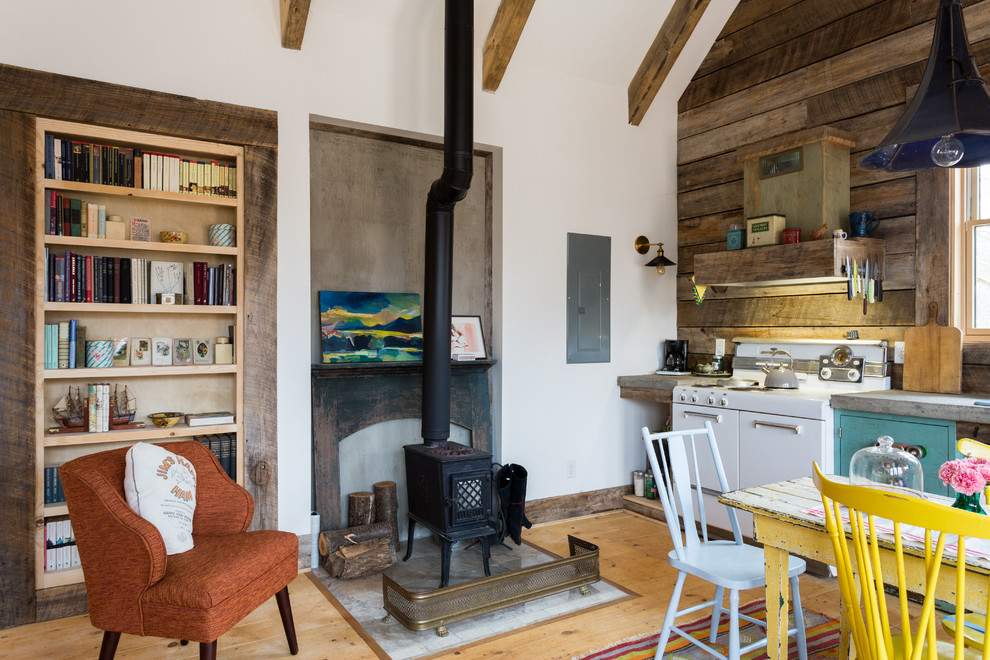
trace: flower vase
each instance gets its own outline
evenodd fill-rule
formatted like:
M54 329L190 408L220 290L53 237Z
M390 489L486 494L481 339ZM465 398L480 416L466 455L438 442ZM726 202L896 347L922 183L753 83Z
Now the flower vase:
M969 495L961 493L956 493L956 498L952 505L955 508L980 514L987 515L980 503L980 498L982 493L978 492Z

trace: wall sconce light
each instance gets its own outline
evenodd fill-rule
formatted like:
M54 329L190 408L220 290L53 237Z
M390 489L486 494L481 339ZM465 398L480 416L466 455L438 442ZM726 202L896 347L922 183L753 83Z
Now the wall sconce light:
M665 271L665 267L676 265L675 263L664 256L662 243L651 243L647 237L640 235L635 240L635 249L640 254L647 254L649 247L654 245L658 246L657 255L652 260L645 264L646 267L655 267L658 275L663 275Z

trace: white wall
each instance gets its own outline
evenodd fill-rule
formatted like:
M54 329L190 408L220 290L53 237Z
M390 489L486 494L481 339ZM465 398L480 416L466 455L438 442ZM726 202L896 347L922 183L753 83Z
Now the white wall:
M536 63L513 60L497 94L476 93L475 141L504 148L501 226L496 229L496 286L494 342L501 388L501 459L530 469L529 498L538 498L627 484L630 469L643 466L638 427L661 420L651 405L620 400L615 377L654 370L658 340L675 336L674 268L660 279L631 248L636 234L667 243L667 255L676 256L676 100L734 5L734 0L716 0L641 126L626 123L626 79L611 85L557 73ZM227 0L155 2L52 0L33 2L1 0L5 36L0 42L1 63L278 111L279 118L278 253L278 303L279 522L281 528L307 534L310 502L309 346L316 320L309 318L309 188L308 121L311 114L436 135L442 134L442 3L438 0L378 0L399 13L393 25L364 21L313 3L302 51L281 49L277 0ZM567 231L612 236L612 362L572 366L565 363L565 272ZM480 80L481 49L498 0L477 0L476 66ZM565 478L565 458L577 460L577 479Z

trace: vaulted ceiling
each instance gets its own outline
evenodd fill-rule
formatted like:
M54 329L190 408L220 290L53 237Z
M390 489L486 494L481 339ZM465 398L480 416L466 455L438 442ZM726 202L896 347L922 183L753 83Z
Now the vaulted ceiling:
M628 119L630 124L639 125L711 0L619 0L584 1L579 5L569 0L476 0L478 27L488 22L483 17L492 16L483 52L483 90L496 92L503 80L510 75L513 57L523 56L532 64L598 80L610 84L628 84ZM312 0L280 0L281 43L285 48L301 50ZM396 16L397 7L405 2L354 2L350 0L317 0L318 5L332 5L343 13L357 15L378 22L387 22ZM526 39L527 25L535 25L541 37Z

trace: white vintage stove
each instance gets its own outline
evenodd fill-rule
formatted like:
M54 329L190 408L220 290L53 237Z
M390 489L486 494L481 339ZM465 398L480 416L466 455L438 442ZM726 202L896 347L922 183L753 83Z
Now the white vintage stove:
M834 441L832 413L829 401L831 392L854 392L891 389L886 341L857 340L783 339L769 340L743 338L733 340L736 348L731 379L700 378L698 382L673 389L672 426L675 431L702 427L706 420L712 423L730 488L742 488L811 475L813 461L817 461L825 473L834 473ZM729 530L728 515L716 501L718 484L709 456L698 460L709 525ZM786 351L792 359L792 366L798 381L797 389L766 389L764 367L789 366L788 357L775 351ZM752 516L738 512L744 534L752 534Z

